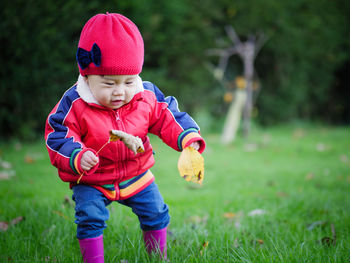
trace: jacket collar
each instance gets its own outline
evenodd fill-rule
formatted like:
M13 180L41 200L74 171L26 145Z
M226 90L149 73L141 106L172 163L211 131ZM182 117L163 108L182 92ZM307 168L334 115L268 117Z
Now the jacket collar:
M82 75L79 75L78 80L76 85L77 87L77 89L76 89L80 97L86 102L90 104L102 105L96 100L96 99L93 95L89 87L89 86ZM136 92L134 96L139 97L139 93L141 93L144 91L143 84L141 77L138 77L137 82L137 88Z

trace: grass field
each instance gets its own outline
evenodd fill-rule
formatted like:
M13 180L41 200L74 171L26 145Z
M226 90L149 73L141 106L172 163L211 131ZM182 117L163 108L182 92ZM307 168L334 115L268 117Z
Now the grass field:
M171 221L168 237L168 256L171 262L350 262L350 128L338 128L304 125L300 126L287 126L254 130L249 140L238 139L233 145L225 146L219 144L219 135L203 133L207 141L207 149L204 155L206 166L204 182L202 187L186 182L178 176L177 165L178 153L167 147L156 138L151 138L156 154L156 165L152 170L156 177L156 181L166 201L170 207ZM79 247L75 237L74 208L69 187L58 179L55 168L51 167L43 141L33 144L22 144L14 142L1 143L0 190L0 255L0 262L81 262ZM115 203L110 206L111 216L104 234L105 262L157 262L157 257L149 258L144 249L137 219L129 209Z

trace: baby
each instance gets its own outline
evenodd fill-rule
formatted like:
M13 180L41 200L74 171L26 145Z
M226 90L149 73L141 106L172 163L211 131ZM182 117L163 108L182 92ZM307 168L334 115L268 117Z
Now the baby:
M205 142L199 133L199 127L187 113L179 111L175 97L164 97L163 93L152 83L142 81L139 75L142 70L144 55L144 46L142 37L136 25L123 15L114 13L96 14L88 20L82 30L76 56L80 73L77 83L65 92L61 99L48 116L45 129L45 139L51 162L58 170L58 174L63 181L70 183L75 203L75 215L77 227L77 236L84 262L104 262L103 235L109 215L108 205L114 201L127 206L138 216L147 253L157 252L163 258L167 258L166 234L170 219L168 209L154 181L155 179L150 169L154 164L153 150L147 134L151 133L157 135L169 146L178 151L190 146L202 153L205 148ZM110 130L117 130L140 138L143 145L143 151L134 153L122 141L110 142L101 151L97 152L108 140Z

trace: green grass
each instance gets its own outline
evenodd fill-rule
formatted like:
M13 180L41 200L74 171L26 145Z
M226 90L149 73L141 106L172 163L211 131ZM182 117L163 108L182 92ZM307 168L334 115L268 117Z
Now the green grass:
M151 137L156 154L156 165L152 170L165 200L170 205L171 222L168 240L168 255L171 262L350 262L350 127L338 128L305 125L300 127L292 126L275 127L266 130L255 129L248 142L240 139L230 146L224 146L219 143L219 135L203 133L207 141L205 179L202 187L188 183L179 177L177 169L178 153L167 147L156 138ZM1 159L10 163L13 168L0 168L4 172L15 170L15 176L0 181L0 221L8 221L23 215L24 220L9 226L8 231L0 231L0 262L81 262L79 247L75 237L74 206L70 200L71 194L68 185L58 179L55 169L51 166L43 143L23 144L8 142L0 144ZM106 262L157 262L157 258L149 258L144 249L137 219L129 209L115 203L110 206L111 216L104 234L105 254ZM249 215L253 210L263 212L254 216Z

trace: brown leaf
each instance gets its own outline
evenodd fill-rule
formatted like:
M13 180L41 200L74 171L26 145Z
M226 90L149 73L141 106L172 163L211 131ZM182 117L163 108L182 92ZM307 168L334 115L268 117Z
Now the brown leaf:
M55 210L52 212L62 217L67 220L70 220L66 215L59 211Z
M231 212L227 212L222 215L227 219L232 219L237 216L236 215L236 214Z
M24 161L29 164L31 164L35 162L34 158L28 155L26 156L25 157Z
M295 129L293 132L293 137L297 139L302 138L305 136L305 132L304 130L299 128L300 129Z
M1 159L0 160L0 166L5 169L11 169L12 167L11 163L8 162Z
M19 216L21 217L13 218L15 219L11 220L10 224L13 225L15 225L19 223L25 219L23 216Z
M236 229L240 229L241 227L241 221L243 216L243 212L241 211L240 211L236 213L231 212L227 212L223 214L223 218L224 216L227 220L227 223L233 223Z
M69 206L73 206L73 202L72 199L67 196L65 196L64 199L64 204Z
M321 240L321 244L325 246L335 246L336 242L335 240L329 237L323 237Z
M289 195L287 193L283 192L277 192L276 196L277 194L277 197L288 197Z
M264 244L264 241L261 239L253 239L251 242L251 243L255 248L257 245L261 245L260 246Z
M205 252L209 244L209 241L204 241L202 244L200 251L200 255L203 255Z
M13 176L15 175L15 171L13 170L10 170L6 171L0 171L0 180L8 180Z
M8 222L2 221L0 223L0 231L5 231L3 232L7 231L7 230L9 226Z
M340 161L344 163L348 163L349 161L349 159L347 155L343 154L340 156Z
M205 215L201 217L202 216L195 215L190 217L185 221L192 223L192 226L195 227L200 224L205 225L207 224L208 219L208 215Z
M0 231L5 231L3 232L7 231L9 226L15 225L24 220L24 217L20 216L20 217L15 218L10 221L10 223L5 221L1 221L0 224Z
M308 173L305 178L305 180L308 180L309 181L314 179L315 175L312 173Z

